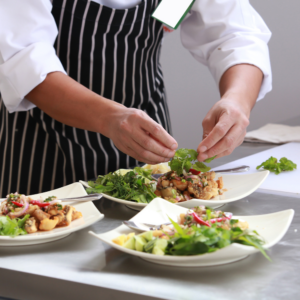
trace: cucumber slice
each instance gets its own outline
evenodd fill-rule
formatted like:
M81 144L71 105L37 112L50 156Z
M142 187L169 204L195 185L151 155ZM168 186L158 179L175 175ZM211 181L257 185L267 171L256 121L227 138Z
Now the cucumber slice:
M153 238L153 232L151 231L147 231L143 233L140 235L148 241L151 241Z
M135 250L135 237L133 236L128 239L130 240L128 240L124 243L123 247L133 250Z
M152 254L159 255L165 255L164 251L159 248L160 247L154 246L152 253Z
M155 243L154 249L156 247L162 250L163 251L165 250L168 244L168 241L165 239L157 239Z
M143 237L139 236L135 236L135 250L142 252L144 251L144 244L145 246L147 242Z

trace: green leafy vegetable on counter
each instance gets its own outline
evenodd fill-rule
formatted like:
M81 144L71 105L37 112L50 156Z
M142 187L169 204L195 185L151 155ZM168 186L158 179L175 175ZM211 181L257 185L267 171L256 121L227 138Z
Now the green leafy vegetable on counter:
M277 175L281 173L283 171L291 171L297 168L297 165L290 160L286 159L288 158L282 157L278 162L277 158L271 156L271 157L264 162L260 165L256 167L257 170L261 168L268 170L275 173Z
M174 156L172 159L169 163L169 165L172 171L176 171L176 172L179 176L184 173L184 169L188 173L191 168L197 171L204 172L208 172L211 168L207 166L202 162L197 161L193 165L193 162L197 160L197 158L198 154L196 150L191 149L181 148L176 151ZM215 156L205 160L206 163L210 163L216 156Z
M183 229L177 223L170 219L176 231L174 235L168 240L168 245L165 250L165 255L195 255L199 254L210 253L227 246L233 243L237 243L254 247L261 251L261 252L269 261L270 259L265 250L262 246L264 242L255 231L251 232L248 230L243 230L238 227L233 227L230 229L223 229L215 224L211 224L211 227L203 226L198 227L194 225L189 228ZM237 222L236 220L232 220L233 222ZM190 233L192 228L192 234Z
M86 189L88 194L93 193L103 193L109 195L113 197L122 199L135 201L141 203L149 203L153 199L157 197L154 193L155 188L150 182L148 178L152 170L142 170L138 166L132 170L124 174L119 171L102 176L100 174L95 182L89 181L88 183L91 188ZM142 176L138 174L144 174Z
M0 235L5 236L9 236L14 237L19 235L23 235L27 234L26 229L25 231L24 227L26 220L31 216L28 214L21 219L20 218L12 219L11 220L9 216L0 216Z

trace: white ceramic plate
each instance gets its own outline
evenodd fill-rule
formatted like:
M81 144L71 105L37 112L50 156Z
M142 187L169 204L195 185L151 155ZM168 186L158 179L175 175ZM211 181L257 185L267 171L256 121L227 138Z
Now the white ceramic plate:
M88 202L74 203L63 202L63 205L70 204L82 213L83 217L79 219L73 221L70 225L66 227L56 228L50 231L41 231L31 234L20 236L13 238L6 236L0 236L0 246L11 246L28 245L44 243L57 240L65 237L69 235L73 232L80 230L91 225L96 222L100 220L105 216L98 211L98 210L92 202ZM64 187L47 192L30 196L34 199L39 199L40 196L44 198L44 199L50 196L56 196L59 198L65 198L77 196L82 196L87 194L83 186L79 183L74 183Z
M265 180L269 174L269 171L259 171L249 174L216 174L216 177L222 176L224 183L224 187L227 191L222 195L218 196L213 199L209 200L193 199L176 204L176 205L188 208L190 208L201 205L210 206L208 207L216 208L220 207L227 203L228 203L242 199L246 197L255 191ZM124 204L131 208L135 210L140 210L144 208L148 204L144 203L139 203L132 201L125 200L109 196L105 194L105 198L106 198L119 203Z
M123 234L128 234L134 231L123 224L117 228L103 234L97 234L91 231L89 233L114 248L129 254L137 256L143 259L154 263L173 266L189 267L204 266L210 266L224 264L240 260L253 253L260 252L256 248L234 243L229 246L211 253L201 255L185 256L160 256L128 249L120 246L112 242L113 239ZM280 241L287 231L293 218L294 210L291 209L270 214L253 216L234 216L234 218L242 219L248 222L251 230L256 230L265 241L264 249L268 249ZM176 220L180 213L185 213L188 209L174 205L160 198L156 198L144 209L131 219L132 221L156 224L160 224L169 221L168 216Z

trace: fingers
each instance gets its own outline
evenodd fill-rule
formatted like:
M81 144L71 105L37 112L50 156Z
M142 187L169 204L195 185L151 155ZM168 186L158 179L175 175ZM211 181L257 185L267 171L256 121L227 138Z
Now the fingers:
M208 134L206 133L203 134L207 135L204 139L199 145L197 149L198 153L200 153L200 154L199 158L203 160L204 160L209 157L204 158L206 154L205 153L220 141L227 133L233 125L234 121L230 119L227 113L223 113L220 118L217 124L215 126L212 121L212 120L209 119L207 123L203 122L203 126L207 129L203 129L204 132L209 130L210 130Z
M132 136L135 142L143 149L153 154L150 159L156 158L154 159L157 160L157 157L169 158L169 159L173 157L175 153L175 149L177 149L178 145L175 139L167 133L167 132L162 126L155 122L151 118L147 118L141 125L140 129L136 127L134 135Z
M172 153L177 149L178 145L178 144L174 138L160 125L147 116L149 118L148 121L143 123L142 128L147 132L149 132L150 136L156 141L164 147L168 149L173 150ZM156 153L158 153L155 151L161 151L162 148L157 148L157 145L155 145L155 149L150 149Z
M210 157L217 155L217 158L231 154L235 148L241 144L242 144L244 137L246 133L246 130L238 125L234 125L221 140L218 141L215 145L205 152L198 155L198 161L202 161Z
M133 141L130 146L128 146L125 152L132 157L138 160L139 161L149 164L156 164L160 163L167 162L171 159L159 156L149 151L142 147L137 143Z

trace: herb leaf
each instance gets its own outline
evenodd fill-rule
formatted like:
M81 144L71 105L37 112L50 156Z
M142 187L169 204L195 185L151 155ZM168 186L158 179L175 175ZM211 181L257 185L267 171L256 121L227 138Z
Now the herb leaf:
M176 151L174 156L170 162L169 163L171 170L176 172L179 176L182 174L184 169L187 173L192 168L195 170L202 172L208 172L211 168L207 166L202 162L197 162L193 164L193 162L197 160L197 158L198 154L196 150L191 149L181 148ZM205 160L206 164L212 161L216 156L215 156Z
M260 165L256 167L257 170L261 168L268 170L276 174L277 175L279 174L283 171L291 171L297 168L297 165L290 160L289 161L286 157L282 157L278 162L277 158L271 156L271 157L264 162Z

